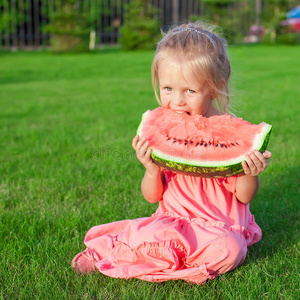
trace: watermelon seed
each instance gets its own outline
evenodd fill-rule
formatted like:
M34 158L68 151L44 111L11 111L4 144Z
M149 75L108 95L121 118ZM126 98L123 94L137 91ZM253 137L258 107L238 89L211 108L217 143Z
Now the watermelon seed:
M235 146L240 144L237 141L235 144L231 142L231 143L227 145L222 143L218 143L214 144L214 142L211 142L211 141L207 143L203 141L195 143L195 146L205 146L203 147L211 146L211 145L216 147L220 146L222 148L227 148L231 146ZM181 143L183 141L182 139L172 138L168 137L167 140L168 141L172 139L173 139L173 144L177 143L175 142ZM184 145L188 145L190 142L190 144L194 144L194 141L192 141L184 140L184 144Z

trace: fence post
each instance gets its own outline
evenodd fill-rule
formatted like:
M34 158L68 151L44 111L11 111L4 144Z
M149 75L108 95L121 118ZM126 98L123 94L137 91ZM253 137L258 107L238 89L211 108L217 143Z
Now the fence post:
M179 0L173 0L172 3L173 1L172 5L173 3L172 7L173 5L172 14L172 21L174 24L178 22L179 20Z
M258 40L260 39L260 25L261 21L260 23L261 15L261 9L262 5L261 0L256 0L256 29L257 27L256 31L256 35Z

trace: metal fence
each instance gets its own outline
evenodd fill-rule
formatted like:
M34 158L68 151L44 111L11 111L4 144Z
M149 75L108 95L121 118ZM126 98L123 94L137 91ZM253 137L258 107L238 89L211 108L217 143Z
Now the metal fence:
M53 0L0 0L0 47L10 49L47 47L49 44L49 34L44 31L45 26L49 23L51 14L57 10L57 1ZM94 22L97 38L96 37L97 44L114 44L118 43L119 29L123 23L126 6L130 0L77 0L80 9L87 13L92 10L96 13L97 17ZM187 20L192 16L196 16L203 17L207 15L208 6L205 1L197 0L151 0L152 4L160 10L159 17L162 27L178 22ZM250 26L255 23L256 10L257 0L246 0L228 4L228 20L233 19L238 20L237 26L241 35L247 34Z

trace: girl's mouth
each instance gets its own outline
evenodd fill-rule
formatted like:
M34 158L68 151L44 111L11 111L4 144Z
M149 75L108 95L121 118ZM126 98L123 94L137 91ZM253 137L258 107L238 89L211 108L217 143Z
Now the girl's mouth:
M189 115L190 115L190 113L186 111L180 110L176 110L177 113L181 114L185 113Z

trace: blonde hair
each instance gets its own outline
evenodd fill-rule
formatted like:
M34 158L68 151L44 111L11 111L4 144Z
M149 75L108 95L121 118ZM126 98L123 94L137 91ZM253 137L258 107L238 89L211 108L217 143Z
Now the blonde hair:
M220 37L216 32L216 27L212 25L207 25L202 22L184 24L171 29L166 33L158 44L152 64L152 83L157 101L160 102L158 87L158 68L159 62L166 59L170 59L170 54L179 58L182 56L185 58L185 67L189 67L199 80L208 85L210 88L217 107L221 111L228 113L230 97L229 90L229 83L231 68L227 52L227 45L226 40Z

